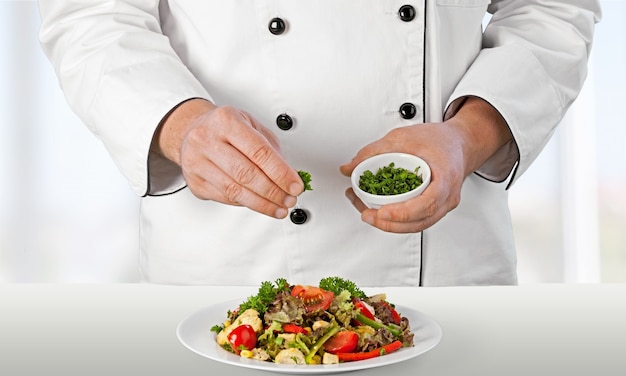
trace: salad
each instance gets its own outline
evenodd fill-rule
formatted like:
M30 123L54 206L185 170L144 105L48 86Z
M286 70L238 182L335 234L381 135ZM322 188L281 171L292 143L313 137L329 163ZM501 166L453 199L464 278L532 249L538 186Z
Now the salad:
M250 297L235 309L227 312L227 317L224 323L213 326L211 330L216 333L217 343L226 350L247 358L286 364L331 364L368 359L384 355L404 347L414 346L408 318L401 316L383 294L368 296L351 281L338 277L328 277L321 279L318 286L291 285L282 277L273 282L267 281L262 283L256 295Z

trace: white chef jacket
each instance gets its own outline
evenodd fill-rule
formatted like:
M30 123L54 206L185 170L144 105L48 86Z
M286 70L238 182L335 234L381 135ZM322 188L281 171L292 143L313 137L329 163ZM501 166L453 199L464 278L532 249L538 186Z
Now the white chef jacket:
M140 261L142 276L148 282L180 284L253 284L282 277L297 283L315 284L324 276L339 275L364 286L516 284L516 259L506 190L531 164L578 93L585 78L594 27L600 16L598 1L378 0L183 0L69 1L41 0L41 43L54 66L71 108L100 139L141 199ZM424 122L436 122L453 113L460 97L479 96L494 106L507 122L514 138L463 183L461 204L435 225L419 234L388 234L361 222L360 216L343 195L350 181L339 173L338 166L350 160L361 147L380 138L393 128ZM185 186L179 167L149 152L153 136L160 122L175 106L191 98L203 98L245 110L274 131L280 140L282 153L293 168L311 172L313 189L299 196L297 207L308 215L304 224L270 218L247 209L197 199ZM482 24L487 11L494 15L483 33ZM281 114L292 122L276 122Z

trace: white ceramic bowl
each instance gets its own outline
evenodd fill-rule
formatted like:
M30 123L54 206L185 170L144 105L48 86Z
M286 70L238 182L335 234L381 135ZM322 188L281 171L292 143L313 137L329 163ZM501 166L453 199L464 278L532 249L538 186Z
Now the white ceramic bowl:
M377 209L384 205L394 203L402 202L420 195L426 188L429 184L431 179L431 170L427 163L422 159L414 155L402 153L386 153L373 156L363 161L355 167L351 175L351 182L353 190L359 199L367 206L373 209ZM366 192L359 188L359 181L360 177L366 170L370 170L375 175L379 168L388 166L392 161L395 168L403 168L410 171L414 171L419 166L418 174L421 174L423 182L420 186L408 192L395 195L377 195Z

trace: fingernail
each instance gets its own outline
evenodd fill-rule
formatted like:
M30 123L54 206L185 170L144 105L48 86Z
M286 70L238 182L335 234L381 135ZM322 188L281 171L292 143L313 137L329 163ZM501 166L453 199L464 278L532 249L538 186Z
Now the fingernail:
M286 217L288 212L287 210L283 208L280 208L276 210L275 215L276 218L281 219Z
M302 184L294 183L292 183L289 188L289 192L292 196L296 196L302 193L302 188L303 188Z
M369 214L364 214L362 217L363 222L368 223L366 224L373 225L374 223L374 219L373 215Z
M296 203L297 202L297 198L293 196L287 196L284 200L283 204L288 208L289 208L293 207Z
M354 205L355 201L355 195L349 190L350 191L346 191L345 195L350 202L350 203Z
M350 163L348 163L341 165L339 168L340 172L344 175L348 176L349 175L348 164Z

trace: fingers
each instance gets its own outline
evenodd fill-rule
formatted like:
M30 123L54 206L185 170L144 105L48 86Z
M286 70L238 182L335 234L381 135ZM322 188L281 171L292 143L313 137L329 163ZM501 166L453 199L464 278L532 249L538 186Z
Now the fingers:
M232 108L220 107L198 120L197 124L186 134L181 153L181 163L184 175L190 189L197 197L235 205L245 206L258 212L277 218L284 218L287 214L287 209L296 204L296 196L305 189L297 172L288 165L278 151L278 141L275 136L247 114Z
M294 206L296 202L296 198L292 196L282 194L280 197L285 197L282 204L277 204L261 196L234 180L226 173L213 163L207 162L203 167L202 175L212 176L210 181L202 179L200 173L186 179L189 185L193 187L192 192L198 197L202 199L212 200L231 205L244 206L263 214L277 218L283 218L287 216L288 212L287 208Z
M361 149L350 162L344 164L340 166L340 172L345 176L350 176L355 167L361 162L366 159L374 155L379 154L384 152L384 149L377 147L378 143L374 143L367 146Z
M363 221L385 232L398 233L417 233L425 230L434 224L446 214L444 213L412 219L407 219L407 214L412 212L406 203L401 204L393 204L393 206L402 206L402 209L396 209L397 213L389 213L390 208L383 207L378 210L365 210L361 215Z
M392 151L410 153L416 149L412 146L406 147L406 148L402 146L407 137L402 135L402 131L409 128L405 127L392 130L384 137L371 143L360 149L351 161L340 166L340 171L344 176L349 176L357 165L366 159L372 156Z
M244 186L251 187L253 183L257 185L253 191L258 191L265 187L265 193L275 191L275 187L269 187L274 184L285 193L296 196L303 192L304 186L297 172L289 166L280 153L278 147L278 140L275 135L247 114L242 112L240 122L234 121L234 129L227 134L227 142L238 152L230 154L236 159L226 159L224 166L226 171L231 171L231 177ZM219 158L220 162L224 162L224 158ZM241 153L241 156L231 154Z
M261 172L264 174L260 178L264 180L262 186L266 186L272 183L279 187L283 191L295 197L304 191L304 186L302 181L298 174L284 159L279 151L279 142L275 135L251 117L246 116L251 128L245 128L241 131L245 133L240 137L232 137L230 141L233 147L241 151L247 157L254 167L254 172L254 173ZM245 169L253 168L250 164L246 166L241 166L237 171L242 178L241 182L246 186L246 178L258 176ZM265 181L265 177L270 180Z
M378 209L370 209L358 199L350 187L346 192L346 196L360 213L362 221L385 232L400 233L414 233L426 230L437 222L442 218L451 210L458 205L458 199L454 198L450 195L445 194L438 188L436 184L433 184L425 190L423 194L413 199L400 203L385 205Z
M371 225L384 231L399 233L412 233L425 230L440 220L450 211L457 207L460 201L461 190L465 176L465 157L462 146L464 140L444 123L426 123L411 126L396 128L390 131L382 138L362 148L351 161L340 167L341 172L346 175L350 175L357 164L370 156L392 151L410 153L417 153L430 164L432 175L430 184L421 195L403 203L386 205L377 210L367 209L358 199L352 199L353 204L361 213L362 220Z

